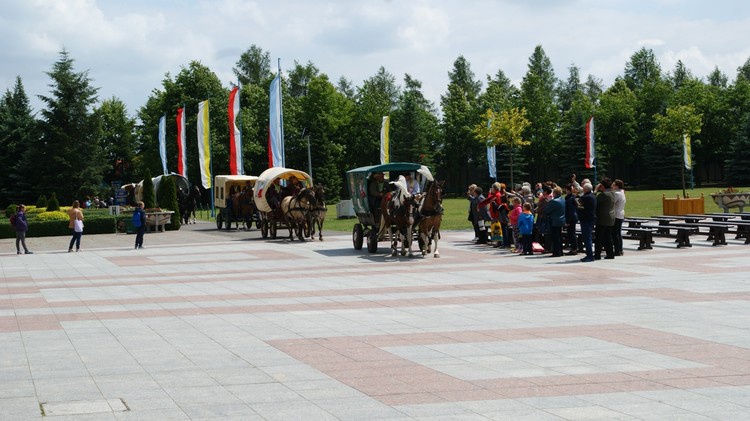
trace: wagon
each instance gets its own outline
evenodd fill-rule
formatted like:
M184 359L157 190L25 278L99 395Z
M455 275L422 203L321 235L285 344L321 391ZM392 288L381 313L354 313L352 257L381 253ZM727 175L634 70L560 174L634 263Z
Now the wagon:
M217 209L216 220L217 229L222 229L222 225L228 230L233 222L237 224L238 230L241 223L245 225L248 230L254 222L257 228L260 228L260 216L254 205L252 191L258 178L257 176L247 175L218 175L214 177L214 204ZM240 195L235 198L231 195L235 192Z
M278 229L289 228L282 212L280 208L273 209L267 200L266 194L269 186L273 184L276 179L284 181L289 179L294 176L309 188L313 185L312 178L306 173L302 171L283 167L272 167L261 173L256 181L253 198L256 207L260 215L260 227L262 237L275 239L277 235Z
M347 185L355 212L359 222L354 225L352 235L354 250L361 250L366 237L367 241L367 250L371 253L377 252L378 235L380 222L378 213L371 209L371 203L374 199L369 196L368 185L374 173L402 173L413 172L420 175L422 187L428 181L433 181L433 177L429 169L423 164L402 162L384 164L357 168L347 171L346 176ZM390 181L386 179L386 184Z

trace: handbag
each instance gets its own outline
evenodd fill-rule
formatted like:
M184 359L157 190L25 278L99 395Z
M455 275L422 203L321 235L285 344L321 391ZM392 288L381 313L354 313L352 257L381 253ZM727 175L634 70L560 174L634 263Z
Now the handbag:
M84 225L82 220L76 219L74 221L74 231L77 232L83 232Z

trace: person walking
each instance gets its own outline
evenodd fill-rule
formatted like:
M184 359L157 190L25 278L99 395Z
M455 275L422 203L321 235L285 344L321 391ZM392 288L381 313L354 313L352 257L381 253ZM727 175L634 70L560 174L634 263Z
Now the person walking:
M596 198L592 192L593 188L590 183L584 183L582 187L584 193L580 198L580 205L577 209L577 215L580 222L582 238L586 256L580 260L583 262L590 262L594 261L593 246L593 232L597 217L596 214Z
M16 243L17 254L22 254L20 250L20 246L23 246L24 254L33 254L33 252L28 249L25 241L26 233L28 229L28 224L25 213L26 208L24 204L19 204L17 211L12 217L12 221L11 222L15 229L16 233Z
M140 201L137 204L133 217L133 223L137 230L136 233L135 245L135 249L143 248L143 238L145 233L146 225L146 216L144 210L144 202Z
M75 243L76 252L80 251L80 243L83 231L83 213L80 208L80 202L76 200L72 203L72 207L68 211L68 215L70 219L69 223L69 227L74 232L70 241L68 252L72 252Z

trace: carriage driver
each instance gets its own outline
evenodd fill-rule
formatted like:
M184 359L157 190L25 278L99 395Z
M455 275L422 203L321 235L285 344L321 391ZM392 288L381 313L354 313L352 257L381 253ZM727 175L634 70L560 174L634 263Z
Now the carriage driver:
M266 199L268 203L272 210L278 209L281 199L281 187L279 178L275 178L272 183L268 188L266 192Z
M379 213L385 185L384 173L380 172L376 172L371 175L368 181L368 202L371 211L376 218L376 220L379 220Z
M282 197L290 196L295 197L304 187L295 175L291 175L288 180L286 187L282 190Z

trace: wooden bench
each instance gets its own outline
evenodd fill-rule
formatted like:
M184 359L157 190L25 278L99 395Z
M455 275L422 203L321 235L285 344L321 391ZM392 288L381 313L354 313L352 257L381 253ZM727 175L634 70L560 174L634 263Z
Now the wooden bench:
M638 228L633 227L623 228L625 235L623 235L623 238L635 239L639 240L639 245L638 250L652 249L653 239L653 229L651 228L638 227Z
M706 222L702 223L687 223L679 224L680 226L684 226L690 228L709 228L707 241L713 240L713 246L723 245L727 245L726 238L726 234L729 230L729 226L723 223L713 222Z
M750 220L730 220L726 221L720 221L709 223L698 224L709 228L707 241L713 240L717 242L714 236L717 231L722 231L721 235L731 234L735 234L735 240L745 238L744 244L750 244ZM724 236L724 239L722 244L726 244ZM720 227L726 227L726 230L725 230ZM733 231L732 227L736 227Z
M676 238L677 248L692 247L690 240L690 234L697 231L696 227L683 226L684 224L675 225L671 224L661 224L657 225L649 224L642 224L640 228L650 228L656 230L656 232L652 233L652 236L659 236L663 237ZM670 234L673 229L677 234Z

